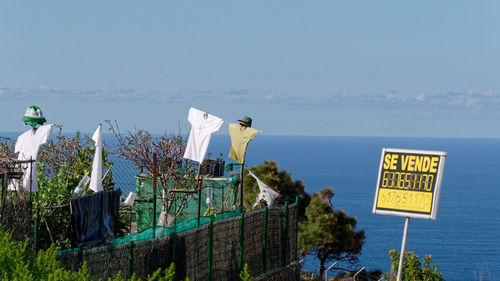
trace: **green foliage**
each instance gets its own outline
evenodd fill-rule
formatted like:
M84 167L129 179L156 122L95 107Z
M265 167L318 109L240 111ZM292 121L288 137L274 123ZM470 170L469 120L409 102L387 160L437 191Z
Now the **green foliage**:
M168 135L166 134L160 137L154 137L147 130L137 129L130 131L123 135L119 132L118 123L107 120L106 122L117 140L117 144L112 151L118 156L133 163L136 167L152 173L155 167L153 156L156 152L157 157L156 168L159 181L167 197L163 201L163 206L166 213L174 214L174 218L180 216L189 199L190 195L186 193L178 194L169 191L173 189L196 190L196 172L198 167L198 163L183 157L187 145L187 141L180 133Z
M9 158L15 158L14 149L14 143L12 139L5 137L0 137L0 163L8 159Z
M41 250L36 256L29 248L29 240L22 242L11 240L10 234L6 233L0 229L0 280L52 280L56 281L61 280L92 280L88 272L85 264L79 271L72 272L65 269L56 259L56 251L53 246L46 250Z
M68 270L56 260L56 251L54 245L46 250L40 250L36 256L29 248L29 240L23 242L12 240L10 234L4 232L0 227L0 280L26 280L43 281L47 280L56 281L89 281L94 280L87 270L86 262L78 271L72 271ZM145 280L152 281L171 281L175 280L175 265L172 263L169 268L156 270L154 273L149 275ZM114 281L122 280L122 273L120 272L113 278L107 278ZM128 281L138 281L135 275Z
M203 214L204 218L205 217L213 216L216 217L217 215L215 207L210 207L208 208L207 208Z
M74 136L64 136L60 135L54 140L50 140L40 149L38 162L40 193L41 198L44 204L53 206L58 204L63 200L67 200L71 198L73 190L78 184L84 174L90 174L95 151L94 142L87 136L83 136L77 131ZM109 153L104 147L102 154L103 169L108 170L111 166L113 162L108 161ZM103 183L104 189L113 189L112 175L109 172Z
M72 136L64 136L60 134L54 139L51 139L44 145L40 149L37 162L38 172L39 198L41 207L40 244L41 248L48 248L53 242L59 247L69 246L69 242L65 235L65 228L70 212L69 208L49 209L45 207L63 206L67 205L73 196L73 191L83 176L91 171L95 148L93 141L88 137L77 132ZM10 139L1 137L0 142L0 164L7 158L16 158L14 151L14 141ZM107 170L111 167L112 163L108 161L109 152L103 148L103 168ZM102 184L105 189L113 188L112 175L110 171Z
M248 269L248 264L245 263L245 264L239 275L241 281L252 281L253 279L250 275Z
M161 268L157 269L153 274L148 274L147 281L174 281L175 279L175 266L173 262L171 265L162 272ZM189 281L189 278L186 277L185 281ZM136 280L134 276L132 280Z
M403 273L402 280L409 281L443 281L444 279L439 271L439 265L436 264L432 265L432 255L425 255L421 264L418 257L412 252L405 252L403 264ZM397 250L393 249L389 253L395 273L398 271L400 255ZM389 273L385 273L383 278L389 279Z
M306 191L301 179L294 181L292 175L292 174L285 170L279 170L279 167L276 161L264 161L263 163L257 166L251 167L252 172L262 181L271 188L279 193L279 195L273 204L283 204L287 201L291 203L295 202L296 197L299 197L299 217L304 218L305 207L309 204L310 198ZM255 179L248 174L248 169L245 169L244 174L244 209L251 212L252 207L259 192L259 188ZM264 206L265 202L260 202L261 206Z
M162 271L162 270L163 269L159 268L153 273L148 275L145 281L174 281L175 279L175 266L173 262L169 267ZM120 281L124 280L121 271L117 273L117 274L114 279L108 278L108 281ZM131 278L128 279L128 281L139 281L142 279L137 279L135 273L134 273ZM189 281L189 277L185 277L185 281Z
M334 260L343 261L352 264L357 263L365 237L364 230L356 231L356 218L348 215L342 210L334 211L331 202L334 194L331 188L326 188L311 196L307 194L301 180L294 181L291 174L284 170L280 170L276 161L266 161L257 166L251 167L252 172L261 180L280 194L276 200L276 204L284 204L285 201L294 202L297 195L299 199L299 247L301 256L310 253L315 254L320 261L320 272L322 276L327 261ZM244 171L244 206L246 210L250 210L259 192L258 185L254 178L249 175L248 170Z
M365 238L364 230L356 231L356 218L348 215L342 210L334 211L331 201L334 195L332 188L326 188L311 196L311 201L305 212L307 220L299 223L299 240L300 254L305 255L309 253L315 254L320 261L320 275L322 276L325 269L325 263L332 260L347 262L353 264L358 263L358 257L361 253L362 246Z
M40 150L38 160L38 176L39 192L41 207L49 207L67 205L73 197L73 190L79 183L84 174L90 174L95 151L94 142L87 136L83 136L77 131L74 136L68 136L58 135L55 140L49 140ZM66 236L65 228L70 212L69 208L62 208L58 209L42 209L41 216L40 239L40 246L45 249L54 243L59 247L69 247L70 243ZM106 149L103 149L103 168L107 171L111 166L113 162L108 161L109 153ZM113 188L112 175L111 170L103 182L103 187L107 190Z

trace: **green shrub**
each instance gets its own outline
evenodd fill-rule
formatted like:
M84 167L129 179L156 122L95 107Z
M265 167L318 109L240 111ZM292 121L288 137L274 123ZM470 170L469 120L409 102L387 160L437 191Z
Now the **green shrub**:
M402 280L409 281L415 281L419 280L426 281L443 281L444 279L439 271L439 265L437 264L431 265L432 260L432 256L428 255L424 256L423 261L423 265L419 260L418 256L417 256L412 252L405 252L403 264L403 273ZM394 249L389 252L395 272L398 272L400 253ZM389 280L389 274L385 272L384 277Z
M88 272L85 263L79 271L72 272L65 269L56 259L56 251L54 245L46 250L39 251L38 255L33 254L29 246L29 240L22 242L12 240L9 234L0 229L0 276L1 280L51 280L56 281L61 280L92 280Z
M59 281L89 281L94 280L89 273L85 262L78 271L72 271L68 270L56 260L56 250L53 244L48 250L40 250L38 254L34 254L29 247L29 240L21 242L11 239L10 234L3 231L0 226L0 280L12 281L10 280ZM173 281L175 276L175 267L173 263L166 270L159 269L145 279L151 281ZM120 271L113 279L109 278L108 280L118 281L123 279ZM140 280L133 276L129 281L136 281Z
M248 264L245 263L245 264L239 276L241 281L252 281L253 279L250 275L248 269Z

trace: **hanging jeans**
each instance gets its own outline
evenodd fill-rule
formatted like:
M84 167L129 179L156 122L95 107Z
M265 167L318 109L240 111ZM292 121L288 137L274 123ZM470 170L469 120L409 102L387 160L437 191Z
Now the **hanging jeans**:
M116 227L118 223L119 215L120 198L121 190L112 190L110 191L103 191L79 198L76 198L71 201L71 219L68 232L73 247L82 246L93 246L104 243L110 243L114 239L116 232Z

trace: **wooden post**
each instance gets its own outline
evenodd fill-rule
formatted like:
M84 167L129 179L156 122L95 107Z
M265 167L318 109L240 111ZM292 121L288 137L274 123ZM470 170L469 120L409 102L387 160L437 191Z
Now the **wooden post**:
M201 200L202 192L201 194L202 188L202 179L199 178L197 181L197 185L198 201L198 215L197 213L198 221L198 226L200 226L201 212Z
M153 154L153 238L155 238L156 234L156 203L157 197L156 199L157 189L157 168L158 170L157 163L157 155L155 151Z
M32 172L33 166L32 168L33 163L32 156L30 159L29 169L30 181L29 198L30 214L31 218L33 218L32 197L32 181L33 183L32 176L33 178ZM22 189L23 187L23 193L25 189L24 184L24 180L23 178L22 180L21 180L23 183ZM24 178L24 174L23 177Z
M36 197L35 216L35 223L34 228L35 226L34 233L34 247L35 253L38 253L39 247L39 233L40 215L40 211L39 196L39 192L36 192Z
M0 216L4 215L3 214L4 204L5 206L6 200L7 191L8 181L8 177L7 170L3 175L2 188L1 201L0 212Z
M240 168L240 195L239 193L240 199L240 204L241 212L244 212L243 201L243 181L244 167L244 163L241 163Z
M198 201L198 215L197 213L198 221L198 226L200 226L201 210L201 195L203 180L201 177L200 172L201 174L201 168L202 164L201 162L198 168L197 183Z

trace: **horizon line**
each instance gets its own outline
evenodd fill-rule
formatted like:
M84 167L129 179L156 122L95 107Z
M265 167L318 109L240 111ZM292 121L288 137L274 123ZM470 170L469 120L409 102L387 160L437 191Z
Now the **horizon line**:
M423 138L446 139L500 139L500 137L496 136L420 136L412 135L414 136L402 135L385 135L387 136L379 135L319 135L311 134L313 135L291 134L263 134L258 135L264 137L327 137L350 138ZM73 132L63 131L60 133L64 135L69 135L74 134L78 132L84 135L92 135L94 132L87 132L77 131ZM21 134L26 131L0 131L0 137L6 137L2 134ZM212 134L212 136L230 136L226 133L216 133L218 132ZM150 132L152 136L157 136L167 134L167 133ZM113 132L103 132L103 135L113 135ZM184 134L185 136L190 134L188 133Z

